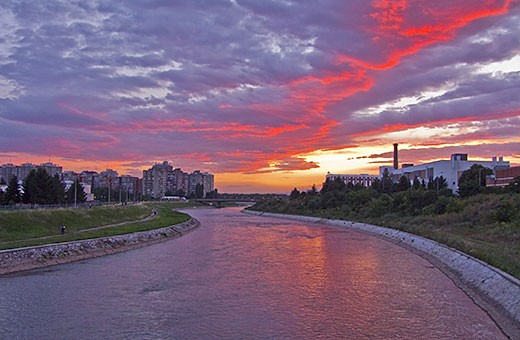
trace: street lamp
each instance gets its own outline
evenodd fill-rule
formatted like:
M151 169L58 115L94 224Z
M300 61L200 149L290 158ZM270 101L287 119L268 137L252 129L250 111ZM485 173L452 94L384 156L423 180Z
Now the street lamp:
M77 184L77 179L76 179L73 184L74 186L74 208L77 208L77 186L78 182Z

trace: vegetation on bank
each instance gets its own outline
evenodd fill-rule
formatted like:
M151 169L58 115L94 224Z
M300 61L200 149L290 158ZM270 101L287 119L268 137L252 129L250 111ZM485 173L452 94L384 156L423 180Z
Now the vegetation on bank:
M442 178L431 181L429 186L416 182L411 186L407 179L394 183L384 178L369 188L358 186L346 185L340 180L325 182L320 192L315 188L305 192L293 191L290 196L284 199L273 199L261 201L252 208L254 210L288 214L317 216L323 218L349 220L373 224L401 230L432 239L467 253L520 278L520 191L520 177L510 187L491 190L482 186L476 179L480 179L477 168L462 176L464 193L457 197L447 190Z
M0 249L6 249L77 240L117 235L160 228L184 222L190 219L189 215L174 211L173 209L188 207L194 204L164 202L131 205L97 206L90 208L69 208L11 211L0 211ZM151 216L154 209L157 213L155 217L144 221L139 221ZM123 223L123 224L107 228L91 229L104 226ZM61 225L67 226L65 234L61 235Z

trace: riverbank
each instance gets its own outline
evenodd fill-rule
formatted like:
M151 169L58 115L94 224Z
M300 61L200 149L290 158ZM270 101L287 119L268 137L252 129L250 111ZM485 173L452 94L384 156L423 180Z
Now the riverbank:
M512 338L520 334L520 280L469 255L431 240L402 231L373 225L342 220L337 220L297 215L290 215L248 210L243 210L244 213L253 215L287 219L310 223L315 223L344 228L348 228L372 234L403 246L424 257L445 273L494 319L501 328Z
M104 206L89 208L81 208L55 209L23 211L0 211L0 250L12 249L57 243L68 242L112 236L161 228L188 221L190 216L175 211L175 209L188 207L186 204L181 205L169 202L152 202L133 205L126 205ZM65 233L61 233L61 226L65 226Z
M183 236L197 228L201 224L193 218L188 221L178 224L162 228L126 234L76 241L50 244L39 246L12 249L0 251L0 275L4 275L12 273L82 260L125 251L142 247Z

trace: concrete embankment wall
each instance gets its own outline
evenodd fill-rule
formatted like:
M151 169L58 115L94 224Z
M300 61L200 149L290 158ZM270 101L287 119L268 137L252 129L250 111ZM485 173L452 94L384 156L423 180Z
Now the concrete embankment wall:
M0 275L26 270L44 267L51 265L64 263L96 257L137 248L164 241L168 239L179 237L197 228L200 224L197 220L192 219L183 223L163 228L146 231L100 238L45 245L41 246L29 247L0 251Z
M244 209L244 213L260 216L289 219L310 223L316 223L358 230L378 235L398 243L404 244L420 251L435 259L449 268L458 278L464 284L476 290L504 310L515 322L520 323L520 280L471 256L428 239L405 232L393 229L366 224L341 220L334 220L303 216L258 212Z

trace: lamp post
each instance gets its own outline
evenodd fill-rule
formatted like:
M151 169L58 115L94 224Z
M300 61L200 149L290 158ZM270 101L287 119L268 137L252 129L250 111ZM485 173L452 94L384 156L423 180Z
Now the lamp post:
M76 178L73 184L74 184L74 208L77 208L77 183L78 185L77 180Z

